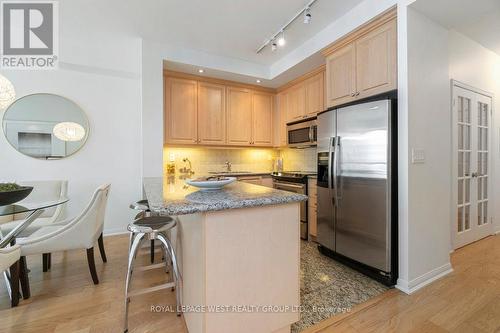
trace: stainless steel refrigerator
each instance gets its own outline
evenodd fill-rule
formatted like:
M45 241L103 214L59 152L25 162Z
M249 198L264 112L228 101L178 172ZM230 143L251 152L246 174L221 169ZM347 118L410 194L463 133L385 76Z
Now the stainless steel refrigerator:
M318 224L317 239L320 251L388 285L395 284L397 277L397 160L396 114L397 104L394 92L363 101L326 111L318 115L318 144L317 148L318 172L317 196L318 200Z

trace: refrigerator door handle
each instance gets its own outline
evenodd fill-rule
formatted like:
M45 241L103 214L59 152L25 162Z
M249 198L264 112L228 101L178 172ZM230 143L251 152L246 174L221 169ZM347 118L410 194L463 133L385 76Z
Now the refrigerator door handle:
M338 163L338 154L340 153L341 149L341 140L340 136L337 136L334 145L335 143L335 150L333 166L333 171L334 169L333 175L334 195L335 206L338 207L338 202L341 198L338 193Z
M334 168L333 163L332 152L335 156L336 155L335 150L335 137L330 137L329 140L328 160L328 187L330 194L331 199L332 197L332 173Z

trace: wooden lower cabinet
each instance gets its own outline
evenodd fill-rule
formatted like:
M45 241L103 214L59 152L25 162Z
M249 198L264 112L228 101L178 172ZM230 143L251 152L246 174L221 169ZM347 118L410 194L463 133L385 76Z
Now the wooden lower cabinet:
M273 182L271 177L269 176L240 176L242 177L237 177L238 181L239 181L256 185L258 185L273 188Z
M308 181L308 224L309 232L308 230L310 236L317 237L317 192L316 179L309 178Z

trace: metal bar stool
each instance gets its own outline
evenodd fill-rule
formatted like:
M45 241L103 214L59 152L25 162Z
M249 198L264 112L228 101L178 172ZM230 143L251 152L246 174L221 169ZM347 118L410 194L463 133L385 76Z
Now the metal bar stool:
M151 212L149 206L149 202L145 199L144 199L130 205L130 208L136 210L141 211L136 215L135 219L137 219L141 217L147 217L151 216ZM155 244L154 240L150 240L150 256L151 264L155 263L154 262L155 254Z
M175 250L167 234L171 230L176 227L177 223L172 217L164 216L149 216L147 217L140 217L133 222L129 224L127 229L130 231L130 239L128 267L125 290L125 310L124 333L128 332L128 314L130 298L135 296L170 288L175 288L176 294L176 307L177 315L180 316L181 292L182 279L178 265ZM129 291L133 269L134 261L141 242L146 235L152 241L157 240L161 243L164 253L164 257L167 265L171 260L173 273L173 281L153 287ZM158 268L162 268L164 264L160 263L136 268L135 270L142 271Z

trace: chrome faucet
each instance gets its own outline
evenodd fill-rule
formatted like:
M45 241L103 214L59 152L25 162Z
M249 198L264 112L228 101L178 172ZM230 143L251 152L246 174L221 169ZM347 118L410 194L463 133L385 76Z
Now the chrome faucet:
M226 167L226 171L229 172L231 172L231 163L228 161L225 162Z
M192 165L190 160L187 158L183 158L183 160L181 160L185 163L188 163L188 167L185 166L179 169L180 173L185 174L184 176L181 176L181 178L185 178L186 176L188 177L194 174L195 173L192 169Z

